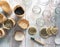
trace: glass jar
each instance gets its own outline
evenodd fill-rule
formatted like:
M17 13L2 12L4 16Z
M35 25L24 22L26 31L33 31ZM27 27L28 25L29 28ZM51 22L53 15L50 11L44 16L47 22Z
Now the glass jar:
M32 11L34 14L40 14L41 10L42 9L38 6L33 6Z
M30 7L32 4L32 0L22 0L23 4L27 7Z
M55 9L55 13L59 15L60 15L60 7L56 7Z
M36 20L36 24L38 27L42 27L46 24L44 24L44 20L41 16L41 18L37 18Z
M38 0L38 3L41 5L45 6L49 4L50 0Z

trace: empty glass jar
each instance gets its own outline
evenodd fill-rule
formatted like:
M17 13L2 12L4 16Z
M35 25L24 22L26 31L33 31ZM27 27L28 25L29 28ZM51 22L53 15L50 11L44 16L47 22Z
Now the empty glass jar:
M23 4L28 7L31 6L32 2L32 0L22 0Z
M56 7L55 12L56 14L60 15L60 7Z
M38 0L38 3L41 5L45 6L49 4L50 0Z
M42 9L38 6L33 6L32 11L34 14L40 14L41 10Z
M37 26L41 27L44 26L44 19L42 18L37 18L36 21Z

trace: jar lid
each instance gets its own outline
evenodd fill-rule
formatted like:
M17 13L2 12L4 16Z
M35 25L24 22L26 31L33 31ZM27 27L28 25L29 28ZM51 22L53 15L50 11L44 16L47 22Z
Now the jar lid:
M42 9L38 6L34 6L32 9L32 12L36 14L40 14L41 10Z
M18 21L18 25L23 29L27 29L29 26L29 21L25 19L22 19Z
M42 28L40 32L40 36L43 38L45 38L45 39L49 37L49 36L46 31L46 28Z
M51 27L48 27L46 31L49 36L53 35L52 34L51 31Z
M24 38L25 37L23 32L21 31L16 31L14 35L14 39L17 41L22 41Z
M10 14L12 13L12 11L8 3L9 2L4 1L0 1L0 5L5 13Z
M16 15L17 16L21 18L22 17L23 17L25 12L24 7L20 6L21 5L16 5L14 8L14 12Z
M55 38L55 42L56 44L60 44L60 38Z
M35 35L37 31L35 27L31 27L28 29L28 33L31 35Z
M56 27L51 27L51 32L54 36L55 35L58 33L58 28Z
M11 18L12 19L7 19L3 24L3 28L6 29L10 29L15 25L15 21Z

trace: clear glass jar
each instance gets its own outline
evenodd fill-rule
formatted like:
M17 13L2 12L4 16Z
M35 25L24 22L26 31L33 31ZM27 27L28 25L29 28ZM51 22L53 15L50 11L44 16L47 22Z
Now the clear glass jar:
M50 0L38 0L38 3L41 5L45 6L49 4Z
M28 7L31 6L32 2L32 0L22 0L23 4Z
M56 7L55 9L55 13L59 15L60 15L60 7Z
M49 10L44 10L42 13L43 17L46 17L44 16L49 17L51 16L51 11Z
M47 26L55 26L55 17L51 11L49 10L45 10L45 12L44 10L42 14L46 25Z
M33 6L32 11L34 14L40 14L41 10L42 9L38 6Z
M44 20L41 16L40 18L37 18L36 20L36 24L38 27L42 27L46 24L44 24Z
M51 0L51 5L55 7L59 4L60 4L60 0Z

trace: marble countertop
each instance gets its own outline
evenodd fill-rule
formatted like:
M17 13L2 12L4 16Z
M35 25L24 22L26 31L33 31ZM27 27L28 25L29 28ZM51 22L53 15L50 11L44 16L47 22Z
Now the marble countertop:
M56 45L54 39L55 41L55 38L60 36L60 29L58 30L58 34L56 36L52 36L47 39L40 38L42 37L39 35L40 28L42 27L38 27L36 24L36 20L37 18L41 18L43 15L42 14L44 10L50 10L51 12L52 17L53 15L57 18L56 19L55 25L59 28L60 28L60 23L59 19L60 21L60 16L54 13L56 6L56 2L53 2L56 0L49 0L49 1L50 2L43 2L46 3L46 4L39 4L41 3L40 0L26 0L25 1L27 1L25 5L24 3L24 0L12 0L7 0L7 1L10 5L13 11L15 9L13 8L17 5L18 5L22 6L25 10L25 14L23 18L27 19L29 21L30 25L29 27L34 26L32 27L36 27L37 31L36 35L32 35L34 36L28 34L28 29L23 31L25 35L25 37L23 41L21 42L16 42L13 37L14 33L16 30L20 30L19 26L18 28L17 25L15 27L8 31L9 32L7 36L3 39L0 39L0 47L60 47L60 45ZM40 45L30 40L30 37L32 37L36 38L40 40L42 40L47 43L45 46ZM32 12L32 8L35 6L37 6L41 8L41 12L39 14L35 14ZM12 18L16 18L16 14L15 16L14 11L11 15ZM48 0L46 0L47 1L48 1ZM59 3L59 2L58 1L58 3ZM48 3L48 6L47 4ZM53 3L53 4L52 5L52 3ZM47 26L47 25L46 24L46 26ZM43 27L44 27L44 26L43 25ZM44 0L43 0L43 1L44 1Z

